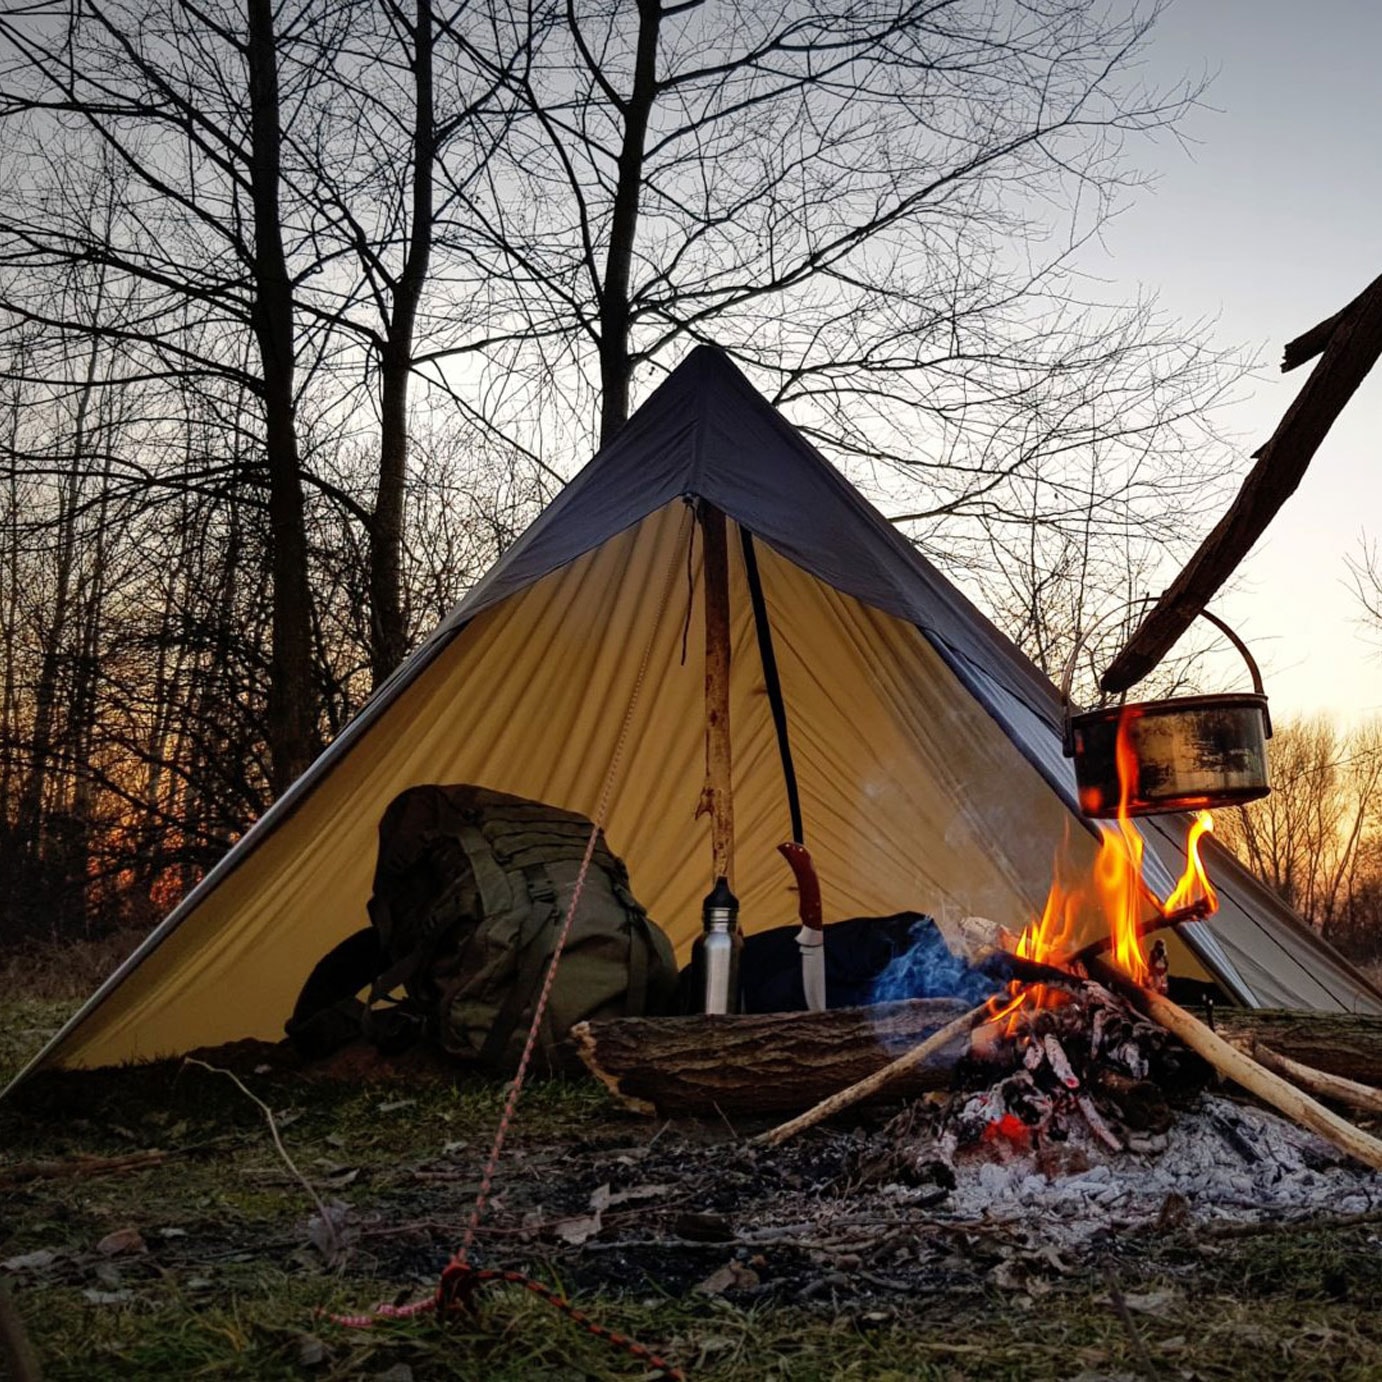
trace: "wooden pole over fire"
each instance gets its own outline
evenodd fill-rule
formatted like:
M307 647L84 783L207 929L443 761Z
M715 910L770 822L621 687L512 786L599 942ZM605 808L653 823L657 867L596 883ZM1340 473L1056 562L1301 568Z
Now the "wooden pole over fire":
M1285 346L1282 370L1289 371L1320 355L1320 361L1270 439L1253 455L1257 463L1245 478L1235 502L1145 618L1102 677L1101 689L1108 694L1121 693L1150 672L1181 636L1240 563L1298 484L1339 413L1382 354L1382 278L1378 278L1347 306Z
M728 555L725 514L702 499L698 509L702 529L705 588L705 703L706 775L696 815L709 814L712 855L712 885L722 877L733 887L734 829L730 719L730 623Z

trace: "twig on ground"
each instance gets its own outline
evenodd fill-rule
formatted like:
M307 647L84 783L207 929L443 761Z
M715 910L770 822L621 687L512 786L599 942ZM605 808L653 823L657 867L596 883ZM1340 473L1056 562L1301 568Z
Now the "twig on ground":
M279 1155L295 1179L308 1195L317 1209L333 1258L338 1254L342 1245L332 1216L314 1187L296 1165L283 1142L275 1117L270 1107L247 1087L240 1078L230 1070L212 1065L196 1057L186 1056L183 1064L200 1067L214 1074L223 1075L232 1081L240 1091L262 1111Z
M1274 1218L1267 1221L1242 1223L1210 1224L1200 1226L1194 1229L1195 1237L1218 1240L1228 1240L1313 1230L1332 1233L1340 1229L1382 1223L1382 1208L1348 1214L1294 1218L1287 1220Z
M45 1159L16 1162L0 1168L0 1189L7 1189L33 1180L71 1178L82 1178L121 1173L160 1165L168 1158L168 1153L155 1148L112 1157L80 1156L67 1160Z
M1125 1299L1111 1271L1105 1268L1105 1278L1110 1300L1130 1341L1140 1369L1146 1377L1154 1377L1158 1375L1158 1371L1137 1328Z

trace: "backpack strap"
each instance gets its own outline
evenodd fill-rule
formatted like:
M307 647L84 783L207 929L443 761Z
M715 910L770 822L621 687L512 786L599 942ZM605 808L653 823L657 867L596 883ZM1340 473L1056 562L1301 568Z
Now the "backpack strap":
M473 870L483 912L486 917L496 917L512 910L516 901L509 876L497 861L492 845L480 828L472 822L466 821L458 826L456 833Z
M346 938L319 960L303 986L285 1030L294 1047L306 1058L315 1059L328 1055L359 1036L364 1005L354 996L374 979L383 958L379 937L373 929L367 927Z
M529 898L528 915L518 941L518 958L513 979L479 1053L480 1064L497 1067L524 1013L535 999L555 944L557 927L562 915L555 887L544 865L534 863L521 870ZM555 1053L555 1041L545 1028L540 1034L544 1051L550 1062Z
M651 947L651 940L643 916L630 917L628 925L629 946L624 1010L626 1014L639 1015L645 1013L649 973L649 951Z

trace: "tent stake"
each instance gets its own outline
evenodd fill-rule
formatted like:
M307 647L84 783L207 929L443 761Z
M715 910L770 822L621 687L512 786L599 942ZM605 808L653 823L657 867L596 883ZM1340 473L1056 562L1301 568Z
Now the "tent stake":
M705 662L706 777L696 815L709 814L712 851L712 884L721 877L733 886L734 834L729 690L730 654L729 577L725 514L702 499L698 509L704 537L705 606Z

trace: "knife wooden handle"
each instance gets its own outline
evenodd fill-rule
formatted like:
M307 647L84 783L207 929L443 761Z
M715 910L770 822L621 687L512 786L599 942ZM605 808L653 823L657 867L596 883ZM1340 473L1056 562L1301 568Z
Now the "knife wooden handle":
M820 886L812 858L805 846L794 842L779 844L778 849L792 869L797 884L799 896L799 914L802 925L814 930L823 930Z

